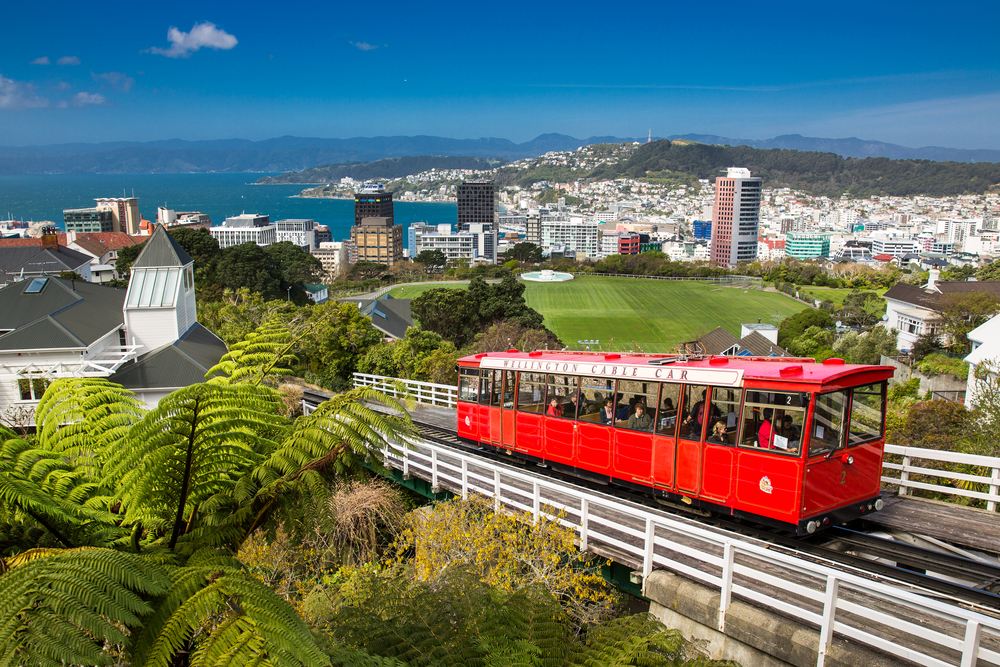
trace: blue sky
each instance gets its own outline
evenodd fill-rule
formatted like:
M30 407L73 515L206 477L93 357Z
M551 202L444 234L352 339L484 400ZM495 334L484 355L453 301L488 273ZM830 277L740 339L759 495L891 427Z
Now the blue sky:
M523 142L547 131L572 135L663 136L693 132L744 138L765 138L792 133L823 137L858 137L908 145L1000 149L1000 53L991 37L1000 17L1000 3L843 2L595 3L479 3L466 1L430 3L325 3L305 6L271 2L100 3L6 3L3 12L4 36L0 46L0 145L166 139L267 138L285 135L335 137L424 134L460 138L501 137Z

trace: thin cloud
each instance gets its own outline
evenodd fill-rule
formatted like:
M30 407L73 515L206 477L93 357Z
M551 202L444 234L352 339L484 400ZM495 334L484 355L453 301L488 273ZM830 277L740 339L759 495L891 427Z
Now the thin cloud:
M72 86L69 82L60 81L60 82L52 86L53 89L58 90L68 90L72 88Z
M355 42L351 41L350 44L363 51L368 51L373 50L379 48L379 45L374 45L364 42Z
M79 57L75 56L65 56L60 58L56 61L58 65L80 65L81 61Z
M169 27L168 34L169 48L150 47L147 52L171 58L188 58L194 52L204 48L211 48L215 50L230 50L238 44L236 37L218 28L211 22L195 23L190 32L184 32L175 27Z
M31 83L21 82L6 78L0 75L0 109L7 110L17 110L47 107L49 104L49 100L36 94Z
M79 92L70 99L73 106L80 107L91 105L107 105L107 99L103 94L96 93Z
M129 92L135 83L135 79L128 76L124 73L118 72L109 72L100 74L92 72L92 80L102 82L106 85L116 90L123 92Z
M49 65L51 60L46 56L36 58L36 59L30 62L30 64L35 65Z

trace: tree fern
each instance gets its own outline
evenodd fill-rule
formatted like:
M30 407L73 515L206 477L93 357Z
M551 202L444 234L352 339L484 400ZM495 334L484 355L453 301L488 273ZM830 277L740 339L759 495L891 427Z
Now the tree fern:
M302 332L298 337L294 337L286 325L273 318L247 336L244 340L234 344L228 353L224 355L218 364L210 369L206 375L206 379L214 378L210 381L230 384L241 383L258 384L292 374L283 364L294 363L296 359L291 351L300 338L309 331Z

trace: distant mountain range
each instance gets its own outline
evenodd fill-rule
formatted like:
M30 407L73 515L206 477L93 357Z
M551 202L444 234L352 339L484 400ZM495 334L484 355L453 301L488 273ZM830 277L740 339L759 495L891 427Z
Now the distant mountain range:
M596 143L645 142L643 138L593 137L581 139L559 134L544 134L522 144L499 138L455 139L428 136L337 139L286 137L257 141L234 139L197 141L172 140L145 142L78 143L20 147L0 147L0 174L119 173L282 172L299 171L320 165L350 162L369 162L386 158L410 156L459 156L512 160L533 157L552 151L565 151ZM965 162L1000 162L1000 150L970 150L934 147L912 148L855 138L827 139L787 135L765 140L747 140L708 135L687 134L667 137L709 144L831 152L846 157L883 157Z
M671 140L679 139L708 144L738 146L744 145L762 149L771 149L775 148L834 153L843 157L865 158L870 157L884 157L894 159L923 159L935 161L972 162L1000 162L1000 150L982 149L973 150L938 147L933 146L918 148L911 148L889 143L853 138L833 139L806 137L796 134L779 136L772 139L752 140L723 137L715 135L688 134L666 137Z

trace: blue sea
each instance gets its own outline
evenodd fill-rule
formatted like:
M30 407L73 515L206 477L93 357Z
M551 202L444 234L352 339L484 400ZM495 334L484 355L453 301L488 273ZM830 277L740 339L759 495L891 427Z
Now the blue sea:
M269 215L272 221L291 218L312 219L329 226L334 240L348 239L354 219L352 200L294 198L306 185L253 185L254 181L268 174L143 174L139 175L32 175L0 176L0 218L30 221L50 220L63 228L63 209L93 207L95 198L106 197L137 196L142 217L155 222L157 207L164 206L180 211L200 211L210 215L213 225L221 224L226 217L246 212ZM395 202L394 219L406 229L411 223L420 221L435 225L445 223L456 224L458 207L453 203Z

